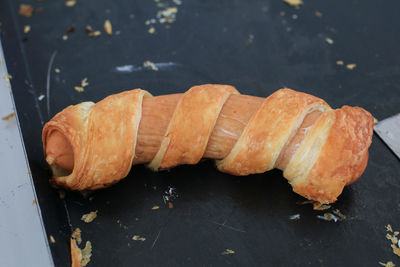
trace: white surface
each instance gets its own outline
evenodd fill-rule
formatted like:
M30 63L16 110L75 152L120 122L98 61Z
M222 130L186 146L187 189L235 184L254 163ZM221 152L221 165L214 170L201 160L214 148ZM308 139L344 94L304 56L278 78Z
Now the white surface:
M14 117L8 120L4 120L0 119L0 163L1 168L0 181L0 266L54 266L51 256L39 208L37 203L32 180L29 169L17 119ZM6 78L7 71L2 49L0 42L0 118L4 117L15 111L10 86Z
M394 116L381 121L374 127L375 132L376 132L398 157L400 160L400 114L398 114Z

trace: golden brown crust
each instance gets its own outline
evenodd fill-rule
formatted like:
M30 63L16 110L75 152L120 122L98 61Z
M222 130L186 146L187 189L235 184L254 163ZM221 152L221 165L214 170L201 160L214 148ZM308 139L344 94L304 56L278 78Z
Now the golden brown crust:
M94 105L85 103L67 108L54 117L50 122L45 125L42 135L43 142L45 150L47 136L49 136L53 130L57 130L63 133L70 142L73 148L74 154L74 168L71 174L64 176L55 175L51 182L75 190L96 189L108 186L118 181L126 176L130 170L135 150L137 131L141 116L141 104L143 97L150 96L147 92L139 89L133 90L110 96L106 98ZM59 172L55 166L52 171Z
M371 114L363 109L358 107L344 106L340 109L335 110L336 119L330 130L317 159L303 182L295 185L293 190L297 193L309 199L317 200L322 203L330 203L335 201L342 191L345 185L350 184L360 177L366 167L368 159L368 149L371 143L371 139L373 132L373 118Z
M240 94L234 87L226 85L218 85L206 84L208 85L195 86L190 89L180 98L173 115L169 123L168 128L159 150L154 159L150 162L149 167L154 170L174 167L180 164L195 164L199 162L204 155L207 145L210 136L223 105L227 99L232 94Z
M222 151L229 151L229 143L232 148L227 156L221 160L217 160L217 169L236 175L247 175L255 173L262 173L275 167L283 168L284 175L297 193L309 199L325 203L334 202L342 191L344 186L353 182L364 172L368 159L368 150L372 137L373 116L361 108L345 106L337 110L332 110L322 99L288 89L281 89L264 100L255 100L256 106L246 120L247 125L235 130L240 135L229 141ZM118 181L128 174L134 157L138 129L141 118L142 98L150 95L143 90L137 89L108 97L96 104L88 102L66 108L45 125L42 135L45 150L46 142L53 131L59 131L69 140L74 152L74 167L72 173L63 173L55 164L51 164L54 175L52 183L75 190L102 188ZM222 85L204 85L192 87L186 94L171 97L175 102L169 106L166 113L171 115L161 117L169 120L165 124L166 131L157 152L149 165L152 169L168 168L181 164L195 164L204 156L214 127L225 102L232 94L239 94L234 87ZM320 113L309 126L301 130L304 136L296 139L298 131L306 117L314 112ZM281 156L286 157L283 164L276 160ZM293 145L288 145L292 140L299 140ZM135 163L143 163L143 159L138 159ZM291 152L285 153L288 146ZM149 140L140 140L144 144ZM157 136L162 138L160 131ZM241 96L231 96L235 99ZM237 142L233 145L235 138Z
M272 169L282 149L300 125L307 113L317 109L325 110L330 107L322 100L313 96L287 89L281 89L266 98L260 108L253 116L229 155L221 161L217 161L217 166L220 171L226 172L235 175L247 175L257 173L262 173Z

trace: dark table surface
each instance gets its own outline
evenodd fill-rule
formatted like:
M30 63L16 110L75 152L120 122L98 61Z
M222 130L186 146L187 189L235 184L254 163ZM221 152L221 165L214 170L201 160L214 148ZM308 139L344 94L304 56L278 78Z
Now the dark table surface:
M178 9L174 23L160 24L156 17L158 11L164 9L151 0L132 1L78 0L74 7L66 7L64 1L2 0L0 4L1 38L5 52L21 127L47 234L54 236L56 243L50 245L56 266L70 266L69 243L70 232L77 227L82 228L83 241L90 240L93 246L93 255L89 266L331 266L377 266L379 262L391 261L400 266L400 258L394 254L386 237L386 225L390 223L395 230L400 230L400 162L378 137L373 137L368 168L357 183L347 188L329 211L337 208L348 217L340 222L326 221L316 218L327 211L314 211L311 205L299 205L304 199L293 192L279 170L247 177L236 177L218 172L209 160L194 166L181 166L166 172L154 173L142 166L135 166L127 178L110 188L90 193L68 192L64 201L59 198L58 191L49 186L50 173L42 156L41 127L49 118L68 105L90 100L97 101L110 94L140 87L155 95L183 92L193 85L205 83L233 84L241 93L265 97L281 87L289 87L321 97L335 108L345 104L360 106L368 110L379 120L400 112L400 42L399 1L328 1L308 0L299 8L290 7L280 0L226 1L160 1ZM173 186L178 194L171 210L163 201L164 191ZM17 15L20 3L31 4L36 10L30 18ZM88 225L80 220L81 215L96 210L99 216ZM87 24L103 33L97 38L90 38L84 29ZM86 76L90 85L81 94L74 89ZM112 22L113 36L106 35L102 26L107 18ZM158 72L141 66L147 59L158 64ZM150 34L146 20L156 18L155 34ZM143 242L131 240L135 234L147 239ZM23 33L24 25L31 25L30 33ZM300 214L300 220L289 220L293 214ZM66 33L66 29L73 25L76 32ZM222 255L226 249L234 250L234 254ZM345 67L353 62L357 68L350 70ZM336 65L337 60L343 60L344 66ZM151 210L156 204L161 209Z

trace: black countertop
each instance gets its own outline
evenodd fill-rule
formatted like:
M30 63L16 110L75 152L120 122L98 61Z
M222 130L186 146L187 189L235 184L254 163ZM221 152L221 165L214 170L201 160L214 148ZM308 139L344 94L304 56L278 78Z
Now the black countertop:
M97 101L111 94L139 87L156 95L183 92L195 85L205 83L233 84L241 93L265 97L281 87L288 87L321 97L335 108L345 104L364 107L380 120L400 112L400 23L398 17L400 6L399 1L326 1L308 0L299 8L290 7L282 1L192 1L159 1L177 9L176 20L171 23L160 24L157 18L157 11L166 10L154 1L112 1L78 0L74 7L66 7L64 1L23 1L36 9L31 17L18 16L19 1L0 1L1 37L12 82L13 91L29 161L47 233L55 237L56 243L50 244L56 266L70 266L69 243L70 232L77 227L81 228L84 241L91 240L94 254L88 266L306 266L377 266L379 262L391 261L400 266L400 258L394 254L386 237L386 225L390 223L395 230L400 230L400 162L378 137L373 137L368 168L358 182L347 188L329 211L337 208L348 217L340 222L326 221L316 218L327 211L314 211L311 205L299 205L304 199L293 192L279 170L246 177L236 177L218 172L209 160L194 166L181 166L166 172L153 173L142 166L135 166L127 178L110 188L86 194L68 192L64 201L60 199L57 191L49 186L50 173L43 158L41 135L42 124L66 106L84 101ZM171 210L163 201L164 192L174 186L178 195ZM82 214L96 210L99 216L91 223L87 224L80 220ZM86 24L103 33L97 38L90 38L85 31ZM113 26L113 36L106 35L102 26L107 18ZM74 90L86 76L90 85L81 93ZM157 63L158 71L142 67L147 60ZM145 237L145 241L132 241L134 235ZM300 214L300 220L289 220L293 214ZM73 25L76 32L66 33L66 29ZM226 249L234 250L234 254L222 255ZM32 27L28 33L23 32L25 24ZM352 71L345 66L352 63L357 65ZM157 24L146 25L154 17ZM151 26L155 27L155 34L148 33ZM151 210L156 204L161 209ZM336 65L341 59L345 65Z

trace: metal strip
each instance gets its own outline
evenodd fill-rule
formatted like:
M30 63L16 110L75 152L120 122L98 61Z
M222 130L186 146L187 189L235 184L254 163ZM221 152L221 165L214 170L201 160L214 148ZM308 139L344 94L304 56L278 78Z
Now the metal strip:
M0 41L0 119L0 160L2 168L0 183L0 249L1 253L0 262L0 266L54 266L42 219L41 213L30 172L25 149L12 95L11 87L5 61L2 47Z

